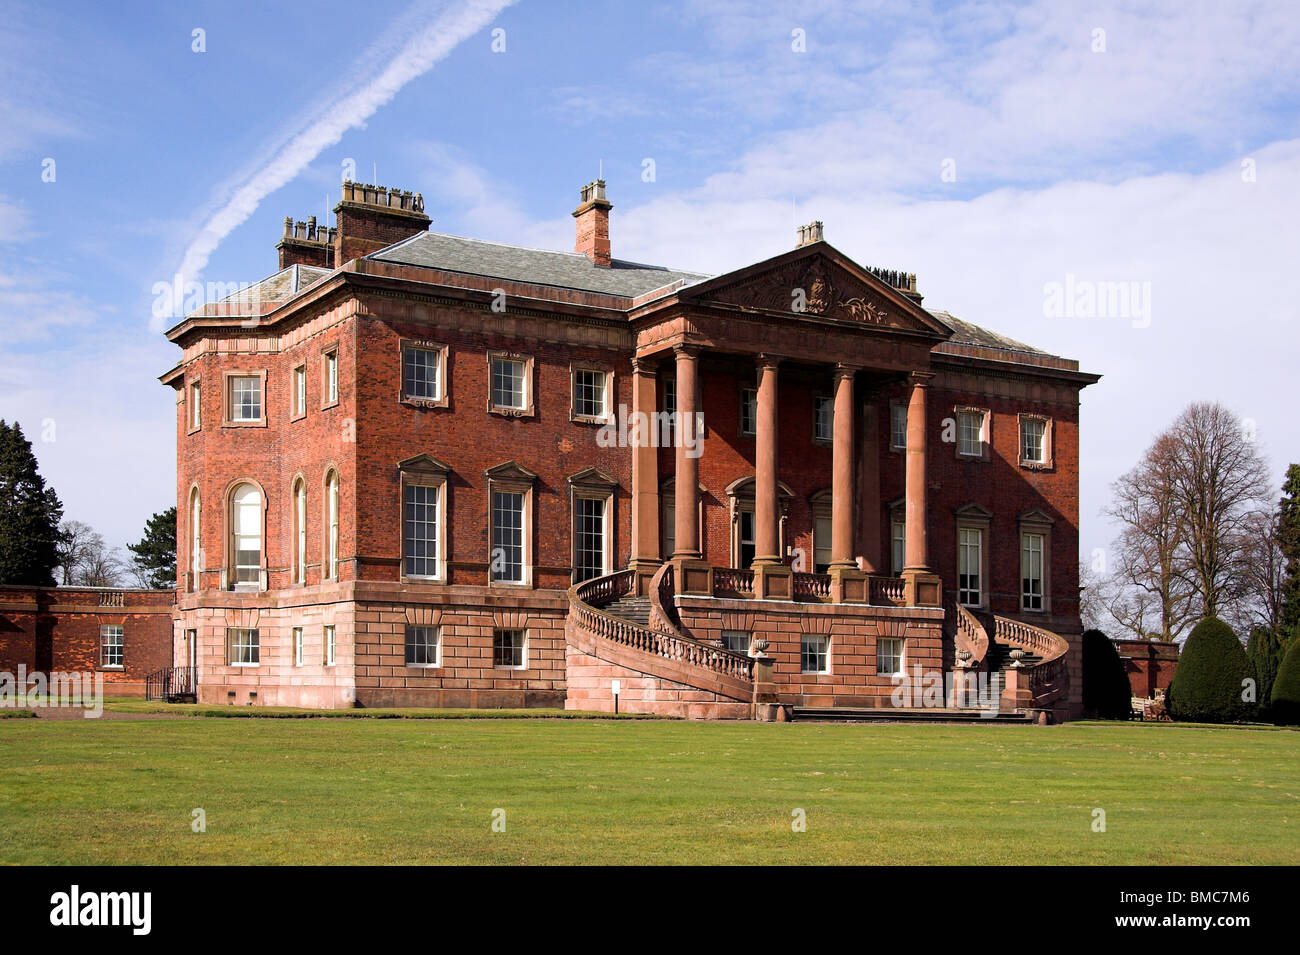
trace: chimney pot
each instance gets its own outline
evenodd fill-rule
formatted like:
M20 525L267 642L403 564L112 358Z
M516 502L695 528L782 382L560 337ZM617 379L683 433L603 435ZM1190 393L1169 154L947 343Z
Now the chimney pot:
M796 249L815 242L823 241L823 221L817 220L805 225L798 226L798 239Z

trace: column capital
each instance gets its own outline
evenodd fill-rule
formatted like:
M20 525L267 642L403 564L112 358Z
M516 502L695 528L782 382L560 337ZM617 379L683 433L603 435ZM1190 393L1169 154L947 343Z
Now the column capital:
M935 376L934 372L924 371L913 371L909 373L909 381L913 386L920 387L925 387L929 385L931 381Z
M657 360L639 356L635 356L631 360L632 371L636 374L652 375L657 374L659 364Z
M776 368L784 361L783 356L774 355L770 353L760 353L755 356L755 364L761 368Z
M861 366L842 362L837 362L833 367L833 379L837 381L847 377L852 377L860 370Z
M679 357L684 357L697 358L703 350L703 346L689 343L679 343L673 346L674 354Z

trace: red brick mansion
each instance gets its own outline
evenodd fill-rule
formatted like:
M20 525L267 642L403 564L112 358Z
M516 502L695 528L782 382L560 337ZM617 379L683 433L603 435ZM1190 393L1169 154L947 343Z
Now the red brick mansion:
M914 275L861 266L822 239L820 222L801 228L797 248L712 278L613 257L604 182L583 187L574 253L535 250L433 233L419 194L345 182L335 229L286 219L276 274L183 320L167 333L183 354L162 380L177 396L179 582L174 663L195 668L201 701L295 706L570 707L658 714L769 719L883 711L958 718L988 705L973 688L990 685L996 718L1067 718L1081 711L1078 576L1078 395L1099 378L1064 360L923 306Z

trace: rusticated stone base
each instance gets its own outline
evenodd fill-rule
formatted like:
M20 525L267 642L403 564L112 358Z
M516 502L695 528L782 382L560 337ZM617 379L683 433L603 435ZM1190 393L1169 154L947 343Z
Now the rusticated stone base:
M612 681L620 681L619 712L691 719L751 719L752 704L729 699L714 693L694 688L624 666L611 664L568 646L566 656L567 688L566 709L601 712L614 712Z

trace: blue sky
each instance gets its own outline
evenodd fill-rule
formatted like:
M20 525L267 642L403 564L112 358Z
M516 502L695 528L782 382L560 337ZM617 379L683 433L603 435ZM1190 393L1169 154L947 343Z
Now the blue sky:
M1099 517L1110 484L1189 400L1220 399L1249 421L1278 475L1300 446L1294 407L1300 268L1300 90L1293 61L1300 25L1287 3L804 3L549 4L492 0L286 5L196 3L5 5L0 38L0 417L22 421L69 517L92 523L117 545L136 539L148 515L173 503L174 417L171 392L155 381L179 356L151 322L152 288L190 262L204 281L249 282L273 271L282 217L325 216L348 159L361 179L422 191L436 230L547 248L570 249L577 189L602 167L614 205L614 255L713 273L790 248L796 221L825 220L827 240L863 263L916 271L926 303L1072 358L1107 377L1083 394L1083 552L1107 545L1112 532ZM1132 282L1149 291L1149 315L1098 317L1049 315L1045 289L1064 283ZM194 29L204 30L205 53L192 51ZM505 52L491 49L496 28L504 30Z

